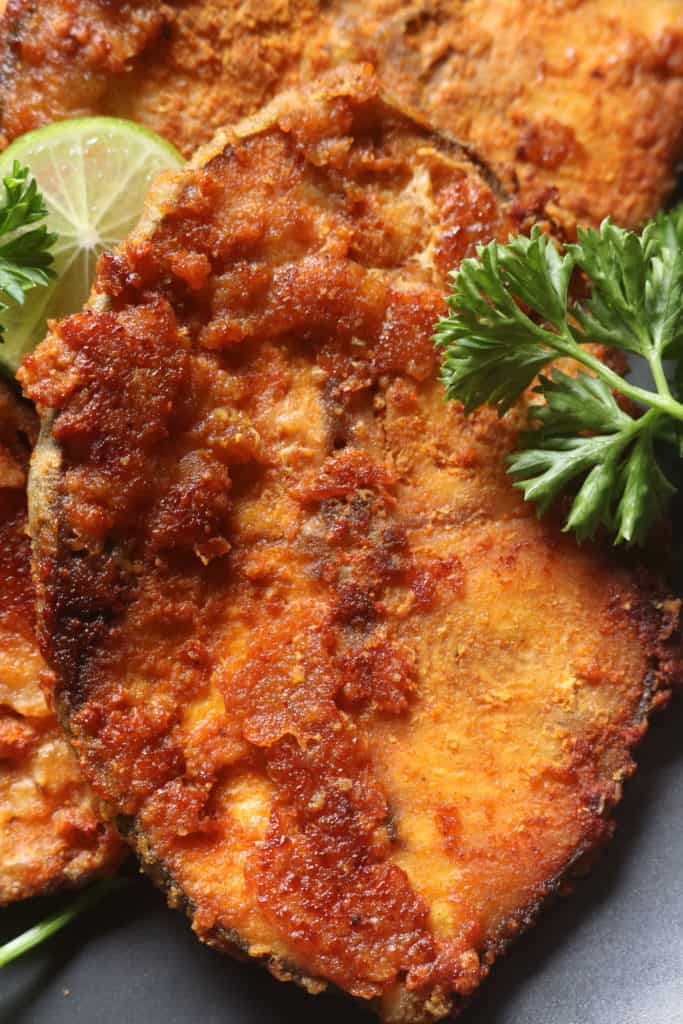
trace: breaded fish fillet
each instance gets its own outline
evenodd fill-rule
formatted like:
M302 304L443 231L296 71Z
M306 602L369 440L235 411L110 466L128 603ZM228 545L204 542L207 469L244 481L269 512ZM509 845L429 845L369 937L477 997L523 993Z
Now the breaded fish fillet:
M0 631L0 905L64 884L77 884L118 864L123 847L112 828L101 823L93 794L81 776L76 759L55 720L39 683L47 672L35 638L34 592L30 572L30 544L26 529L26 476L31 443L37 434L37 418L29 407L19 402L7 386L0 381Z
M553 215L569 234L577 220L597 222L608 214L623 224L637 225L657 211L674 184L675 165L683 152L683 12L679 0L499 0L288 0L177 0L135 3L107 0L9 0L0 47L0 132L7 142L23 131L62 117L88 113L114 113L140 121L170 139L188 156L220 126L252 112L287 83L348 59L371 59L394 95L427 113L434 126L474 145L528 208L554 193Z
M678 0L424 0L341 0L332 20L328 44L336 59L371 59L378 64L385 84L395 96L424 110L433 124L472 144L528 206L533 206L540 196L555 194L555 202L548 206L567 232L572 233L575 221L597 223L606 216L633 227L655 214L675 182L676 165L683 151L683 8Z
M433 1021L462 1006L511 938L527 925L568 868L611 835L613 810L651 707L664 699L679 665L677 603L599 547L580 547L551 522L540 524L510 484L503 461L525 419L522 405L501 420L485 409L468 418L442 395L431 336L448 270L480 240L520 229L516 209L461 149L384 101L368 66L350 66L304 91L282 95L260 114L220 133L184 170L160 183L135 234L101 264L92 307L62 322L24 365L20 378L44 419L30 479L43 648L56 675L55 699L87 777L118 815L119 825L174 903L184 903L202 940L259 958L280 978L297 980L314 993L330 983L373 1005L387 1021Z

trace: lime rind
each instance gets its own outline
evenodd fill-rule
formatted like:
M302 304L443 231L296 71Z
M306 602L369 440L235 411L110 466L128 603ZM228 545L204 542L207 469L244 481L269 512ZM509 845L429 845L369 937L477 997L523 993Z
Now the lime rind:
M35 129L16 138L0 156L0 174L6 174L15 159L25 164L27 154L35 152L36 147L41 147L56 136L61 140L68 136L75 137L90 133L99 134L106 130L131 137L138 136L147 140L150 148L167 153L170 167L183 165L184 158L173 144L138 123L121 118L102 116L76 118L60 121Z
M14 374L22 357L43 338L47 318L60 318L81 308L88 297L97 259L102 252L118 244L137 224L151 180L161 171L181 167L183 157L170 143L138 124L118 118L87 117L63 121L30 132L14 141L0 157L0 178L10 173L15 160L31 169L48 209L47 227L59 236L52 250L57 280L44 288L34 288L27 294L24 305L12 308L0 317L5 339L0 345L0 367Z

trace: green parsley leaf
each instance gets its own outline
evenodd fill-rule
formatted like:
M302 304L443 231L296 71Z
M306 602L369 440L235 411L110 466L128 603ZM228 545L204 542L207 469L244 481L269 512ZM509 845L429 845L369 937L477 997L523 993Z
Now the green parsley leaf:
M45 226L30 228L34 224L47 216L47 209L28 168L14 161L12 173L3 179L4 196L0 201L0 314L16 304L23 304L26 293L34 287L47 284L54 275L52 268L53 257L49 250L56 240L56 235L47 231Z
M539 515L544 514L568 483L592 469L617 460L620 453L620 443L617 435L602 437L544 437L540 434L538 445L515 453L510 457L511 471L516 480L516 486L523 490L525 499L538 502Z
M622 229L605 220L599 230L580 230L578 242L560 251L554 241L534 227L530 237L511 238L507 244L489 242L451 274L452 290L446 301L450 312L436 324L435 343L442 352L442 377L448 398L461 401L466 414L485 403L504 415L539 376L528 410L530 428L520 438L521 449L510 456L510 472L527 500L536 502L541 516L569 489L573 496L565 527L585 540L604 528L614 534L615 543L643 543L650 529L664 513L674 489L659 465L656 445L671 444L683 456L683 404L675 397L683 394L683 206L659 216L639 234ZM591 341L643 357L649 365L654 382L652 391L636 386L601 361L586 347ZM582 272L591 288L587 299L574 300L569 286L574 273ZM585 368L572 375L552 365L558 357L569 357ZM669 360L675 395L671 391L662 360ZM629 412L616 401L615 393L630 399Z
M560 255L555 245L534 226L530 238L519 236L504 247L494 242L478 249L478 258L465 259L452 277L453 289L447 300L451 313L437 323L435 336L436 346L444 350L442 377L449 397L461 400L467 413L483 403L495 405L501 415L512 406L554 354L557 336L530 317L518 300L518 296L552 326L560 327L566 319L567 288L573 267L570 257Z
M591 298L582 306L578 305L572 310L583 331L583 340L589 339L639 355L648 360L667 356L683 336L683 254L677 241L677 232L665 221L660 219L648 227L640 236L617 227L606 219L599 230L579 231L579 244L568 248L581 268L589 275L593 286Z
M651 528L665 513L669 501L676 489L662 472L655 455L653 441L650 432L645 432L637 439L631 455L624 468L623 495L620 502L616 524L618 528L617 540L642 544Z
M544 404L532 405L529 410L529 418L541 422L545 436L586 431L597 433L610 433L626 430L634 419L619 407L611 390L602 379L580 372L574 377L554 367L550 377L542 376L535 392L543 396Z

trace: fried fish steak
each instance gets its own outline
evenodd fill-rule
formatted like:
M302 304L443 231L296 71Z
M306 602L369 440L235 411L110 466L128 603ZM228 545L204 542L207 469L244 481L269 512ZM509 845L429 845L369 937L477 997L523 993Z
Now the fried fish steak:
M116 114L134 119L168 137L188 156L220 126L252 113L287 83L348 59L373 61L393 96L427 113L434 126L473 145L528 207L553 193L553 215L569 235L577 222L596 222L608 214L625 225L638 225L657 211L674 185L676 165L683 151L683 17L679 0L502 0L493 4L488 0L267 0L177 0L136 3L117 0L9 0L0 42L0 132L7 142L24 131L62 117L91 113Z
M678 667L677 606L639 571L615 564L610 550L578 545L553 523L539 523L510 484L503 461L524 421L523 405L499 420L487 409L469 416L443 398L431 336L447 272L479 240L519 229L515 208L460 148L384 101L368 65L328 75L307 90L282 95L256 116L220 133L185 169L156 187L139 228L115 254L103 257L91 307L61 322L25 364L20 377L44 417L29 487L43 645L56 677L56 703L87 776L173 904L184 904L200 939L229 951L239 949L315 993L330 983L372 1005L388 1022L430 1022L462 1007L511 938L527 925L566 871L611 835L613 810L652 705L663 701Z
M188 156L220 126L255 111L278 90L285 76L299 65L305 40L312 35L321 12L317 0L248 0L243 4L225 0L142 0L9 0L0 28L0 133L6 142L28 130L61 118L93 114L111 114L131 118L163 134Z
M94 795L80 773L77 760L57 724L39 683L46 670L35 635L35 597L30 572L30 544L27 532L26 483L30 446L37 434L37 417L27 405L20 403L8 386L0 382L0 577L3 586L0 595L0 905L56 887L81 883L94 875L113 869L121 858L122 846L112 827L102 824Z
M421 107L435 126L469 142L494 167L503 181L530 207L542 196L554 195L556 201L548 207L568 235L578 223L596 223L607 216L634 227L655 214L675 183L676 165L683 151L683 10L678 0L562 0L553 4L543 0L412 0L343 0L332 14L326 44L336 60L369 59L378 64L386 87L402 101Z

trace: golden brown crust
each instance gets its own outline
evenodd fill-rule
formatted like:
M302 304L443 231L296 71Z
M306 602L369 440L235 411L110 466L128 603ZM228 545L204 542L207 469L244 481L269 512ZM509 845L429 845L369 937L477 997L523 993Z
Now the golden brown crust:
M60 886L82 884L94 875L114 869L120 860L123 848L112 827L102 823L96 800L81 775L76 758L63 737L41 687L48 674L35 637L35 598L30 572L30 544L26 529L26 479L30 446L36 440L37 420L31 409L18 400L8 386L0 381L0 578L3 584L0 605L0 905Z
M169 26L172 12L169 6L154 0L143 3L102 0L9 0L0 22L0 135L5 145L20 134L59 119L101 112L112 80L125 73L135 58L147 50Z
M575 0L554 4L543 0L333 0L261 0L239 4L226 0L173 0L141 3L107 0L11 0L3 19L0 40L1 132L5 140L58 118L87 113L118 114L138 121L168 137L188 156L220 126L253 112L285 85L345 60L372 60L393 96L427 114L434 126L474 145L528 208L553 196L552 213L570 235L578 222L597 222L608 214L626 225L637 225L655 213L672 189L683 146L683 21L678 0Z
M651 708L679 671L678 606L597 547L580 549L552 523L540 524L510 485L503 463L525 415L522 406L500 421L486 409L466 419L456 405L444 403L430 336L447 268L478 240L520 228L514 210L460 150L382 100L368 67L356 66L279 99L255 117L223 132L183 171L158 185L141 225L116 254L103 258L91 309L63 321L25 364L21 380L45 417L31 503L45 652L57 675L56 697L87 776L119 816L142 857L187 904L197 935L216 945L240 948L315 989L328 982L375 1004L387 1021L428 1022L463 1004L510 939L529 922L566 869L611 834L610 816Z
M433 124L470 142L528 206L540 195L555 197L550 209L570 234L576 223L599 222L605 215L632 227L653 216L675 184L676 167L683 151L683 15L678 0L574 0L552 4L544 0L413 0L409 4L399 0L344 0L332 18L327 43L333 59L375 60L387 87L399 98L424 110Z
M0 127L7 142L23 132L61 118L96 113L130 117L160 132L189 156L200 143L208 140L218 126L254 111L276 92L287 73L298 66L306 37L315 25L319 5L313 0L294 0L286 5L277 0L236 4L229 0L148 0L142 3L111 0L10 0L3 19L0 37L0 75L2 111Z

